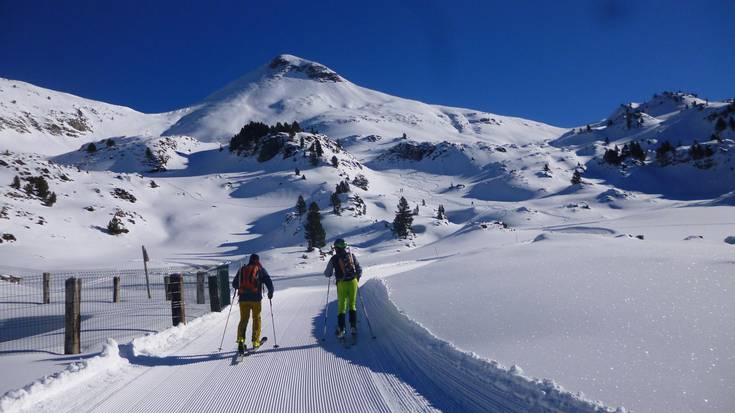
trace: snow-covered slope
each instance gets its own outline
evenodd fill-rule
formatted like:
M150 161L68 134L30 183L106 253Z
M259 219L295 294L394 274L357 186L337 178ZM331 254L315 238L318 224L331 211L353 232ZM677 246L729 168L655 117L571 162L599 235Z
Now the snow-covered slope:
M280 55L267 64L245 75L191 107L160 114L144 114L129 108L112 105L38 87L23 82L0 78L0 149L56 155L72 150L89 141L126 136L188 135L205 142L226 142L248 121L262 121L270 124L298 121L307 129L325 133L334 138L374 135L393 138L406 134L414 139L437 142L447 140L469 143L479 141L490 143L523 143L553 138L562 133L562 129L534 121L465 109L433 105L392 96L358 86L321 64L289 55Z
M92 140L127 135L142 135L149 136L158 135L188 110L152 115L141 113L126 107L113 105L39 87L20 81L0 78L0 150L6 149L44 154L58 154L77 148L82 144Z
M378 135L384 137L408 136L422 141L461 140L467 142L482 141L494 143L525 143L529 141L547 139L558 135L563 130L542 123L465 109L438 106L392 96L357 86L324 65L289 55L280 55L267 64L224 87L207 98L164 133L191 135L203 140L227 140L250 120L270 123L299 121L307 130L312 128L336 138L358 135Z
M549 143L560 149L572 150L585 161L584 177L599 179L623 189L659 194L673 199L706 199L716 197L735 189L735 158L732 153L735 148L735 103L731 101L718 102L697 98L696 95L678 92L664 92L641 104L633 103L622 105L607 118L602 121L571 130ZM640 151L636 157L635 150Z
M188 163L186 158L189 154L208 149L216 148L220 146L212 143L204 144L192 137L182 136L150 137L134 136L130 137L110 138L99 141L87 143L75 151L53 157L52 160L61 164L72 165L89 171L134 172L154 172L185 169Z

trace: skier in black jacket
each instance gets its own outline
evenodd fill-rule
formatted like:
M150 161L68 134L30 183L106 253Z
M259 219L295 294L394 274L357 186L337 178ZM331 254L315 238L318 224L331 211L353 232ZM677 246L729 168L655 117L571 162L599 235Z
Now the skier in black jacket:
M351 333L355 336L357 332L356 325L357 321L356 300L358 284L359 280L362 275L362 269L355 255L346 250L348 244L341 238L334 241L335 255L331 257L324 272L326 277L335 276L337 288L338 300L338 325L336 331L336 335L341 338L345 333L345 314L347 310L347 305L349 300L349 319L351 327Z

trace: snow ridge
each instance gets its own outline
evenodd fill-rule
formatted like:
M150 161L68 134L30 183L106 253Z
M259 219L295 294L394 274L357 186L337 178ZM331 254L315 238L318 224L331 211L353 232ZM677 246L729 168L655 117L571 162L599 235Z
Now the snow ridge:
M439 338L399 309L390 298L390 292L383 279L371 279L360 289L368 306L380 310L373 313L380 324L385 338L401 344L392 348L399 354L392 355L433 381L438 389L442 389L447 399L449 410L469 412L546 412L550 413L623 412L622 408L614 410L601 403L586 400L583 395L570 393L551 380L532 379L525 376L518 366L507 368L494 361L488 361L472 353L462 351L452 344Z
M33 382L21 389L8 392L0 398L0 412L14 412L29 409L50 398L59 397L68 390L81 385L101 375L112 375L128 364L127 359L121 357L117 343L111 339L107 339L102 351L98 356L72 363L64 370Z

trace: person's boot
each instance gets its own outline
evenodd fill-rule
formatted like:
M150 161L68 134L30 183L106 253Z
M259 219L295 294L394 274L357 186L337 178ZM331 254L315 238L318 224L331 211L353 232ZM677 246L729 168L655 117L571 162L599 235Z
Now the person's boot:
M341 338L343 335L344 337L345 329L345 314L338 314L338 325L336 331L336 335Z
M238 339L237 342L237 346L238 344L237 350L239 354L244 354L245 350L244 339Z

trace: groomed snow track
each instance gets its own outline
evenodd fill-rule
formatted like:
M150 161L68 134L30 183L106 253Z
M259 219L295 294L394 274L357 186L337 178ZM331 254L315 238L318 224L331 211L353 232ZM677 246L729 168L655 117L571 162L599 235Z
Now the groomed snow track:
M208 315L182 328L176 328L119 346L119 355L103 356L104 363L96 363L94 369L82 368L69 374L78 378L74 381L48 380L5 395L0 401L1 411L108 412L340 412L410 412L431 411L466 412L594 412L609 411L604 406L580 399L549 382L533 381L499 366L458 350L448 343L440 340L402 313L391 301L385 284L380 280L370 280L360 288L378 339L371 340L366 322L360 322L360 343L352 348L342 348L331 333L337 306L333 300L328 308L330 319L326 342L322 342L325 287L297 287L277 293L274 304L279 349L273 348L273 332L266 300L263 307L263 334L270 337L268 345L235 366L231 365L233 343L239 315L234 311L227 329L225 351L216 352L227 314Z

